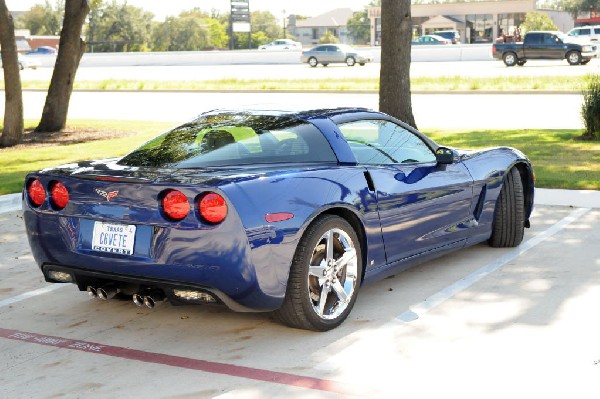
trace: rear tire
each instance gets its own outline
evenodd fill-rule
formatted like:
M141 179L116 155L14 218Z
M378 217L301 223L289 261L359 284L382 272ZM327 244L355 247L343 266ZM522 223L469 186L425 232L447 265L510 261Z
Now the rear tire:
M319 331L327 331L340 325L348 316L356 300L361 281L362 271L362 254L359 239L353 228L346 220L334 215L327 215L316 220L306 231L299 243L291 265L285 298L282 307L274 312L274 316L281 322L291 327Z
M354 58L352 57L348 57L347 56L346 61L347 66L354 66L356 62Z
M314 57L310 57L308 60L308 64L312 67L316 67L318 64L318 62L316 58Z
M499 197L496 202L492 230L492 234L489 240L490 247L516 247L522 242L524 234L524 226L525 222L524 215L524 199L523 186L520 174L517 168L512 168L507 174L504 180Z
M518 59L515 53L511 52L508 52L503 55L503 60L505 64L507 67L511 67L517 64Z

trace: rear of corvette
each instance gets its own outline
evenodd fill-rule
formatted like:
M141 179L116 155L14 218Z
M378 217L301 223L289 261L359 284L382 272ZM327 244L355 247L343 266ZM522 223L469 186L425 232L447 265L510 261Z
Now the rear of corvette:
M57 282L72 282L92 295L109 296L121 292L154 302L168 298L174 301L225 302L232 308L248 306L255 308L264 306L265 300L255 288L256 278L251 264L248 240L238 215L222 191L209 178L197 179L191 185L175 181L162 183L139 177L106 175L96 169L74 175L60 170L28 175L24 196L24 218L33 254L48 281Z

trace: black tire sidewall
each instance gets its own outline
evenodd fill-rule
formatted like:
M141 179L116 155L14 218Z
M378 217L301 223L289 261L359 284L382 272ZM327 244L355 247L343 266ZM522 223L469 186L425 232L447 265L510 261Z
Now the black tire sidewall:
M299 244L292 262L284 306L292 306L301 311L307 324L300 322L293 326L312 330L325 331L332 329L338 326L345 320L352 309L358 295L361 282L363 266L362 251L358 235L349 223L343 218L333 215L326 215L313 222L305 232ZM315 313L309 296L308 281L308 270L313 251L324 233L335 228L340 229L347 233L354 245L358 262L356 285L351 299L346 308L339 316L332 320L323 319ZM297 300L298 303L288 303Z

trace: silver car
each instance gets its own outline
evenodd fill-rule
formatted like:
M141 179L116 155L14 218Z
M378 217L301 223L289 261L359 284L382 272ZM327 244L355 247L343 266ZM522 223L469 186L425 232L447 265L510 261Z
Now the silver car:
M323 44L302 52L301 59L301 63L308 63L311 67L315 67L319 64L326 66L330 63L345 63L349 66L353 66L357 63L363 67L368 62L374 61L372 55L358 51L350 46L342 44Z

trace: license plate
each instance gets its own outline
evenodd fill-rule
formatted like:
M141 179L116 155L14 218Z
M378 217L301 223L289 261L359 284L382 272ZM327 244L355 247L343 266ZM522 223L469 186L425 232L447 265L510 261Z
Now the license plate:
M136 226L101 222L95 222L94 225L92 241L92 249L98 251L121 254L132 255L134 246Z

